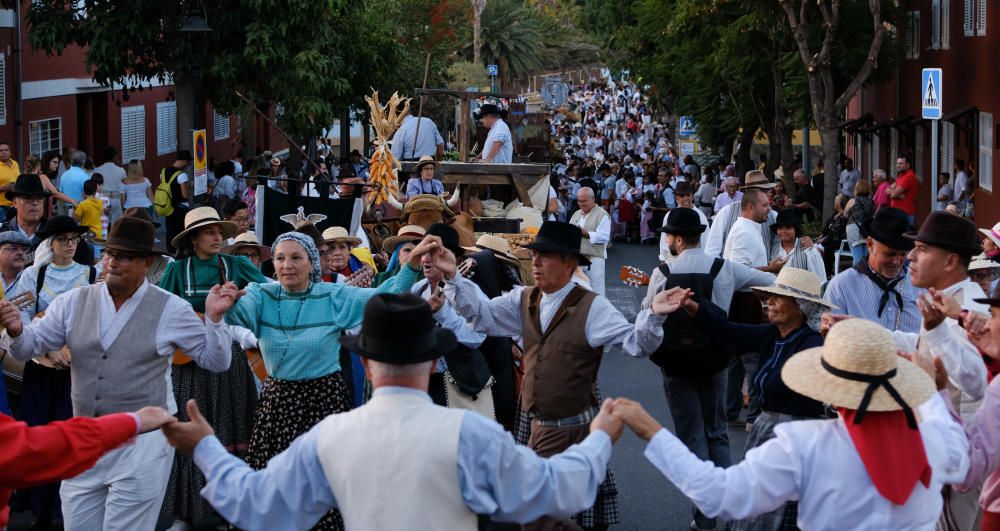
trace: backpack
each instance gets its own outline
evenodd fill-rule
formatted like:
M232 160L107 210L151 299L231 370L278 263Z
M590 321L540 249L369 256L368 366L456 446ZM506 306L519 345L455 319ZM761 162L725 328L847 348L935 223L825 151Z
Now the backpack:
M153 203L156 214L166 217L170 216L174 210L171 185L182 172L177 169L168 180L165 176L165 170L161 170L160 181L155 191Z
M696 323L695 319L683 311L671 313L663 324L664 336L661 344L649 359L661 368L666 376L677 377L706 377L726 367L734 353L732 347L726 345ZM668 290L674 287L683 287L693 290L703 311L722 311L710 302L714 281L724 264L724 260L715 258L709 273L695 273L671 274L667 264L661 264L658 269L668 279L663 290Z

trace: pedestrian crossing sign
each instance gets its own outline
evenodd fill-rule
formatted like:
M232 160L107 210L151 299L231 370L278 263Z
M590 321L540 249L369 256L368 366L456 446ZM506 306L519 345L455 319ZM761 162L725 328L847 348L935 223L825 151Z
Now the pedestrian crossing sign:
M921 93L922 115L923 119L932 119L937 120L942 118L942 70L939 68L926 68L922 70Z

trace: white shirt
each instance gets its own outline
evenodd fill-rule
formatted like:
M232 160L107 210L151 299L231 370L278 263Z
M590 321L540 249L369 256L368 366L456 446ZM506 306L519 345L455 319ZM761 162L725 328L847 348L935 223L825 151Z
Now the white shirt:
M942 510L941 488L946 484L961 482L969 468L968 441L961 426L952 419L941 396L937 394L919 408L920 432L932 474L928 488L918 482L907 502L901 506L892 503L878 493L841 419L785 422L775 427L775 438L747 452L742 462L724 469L696 457L673 435L664 428L651 439L644 452L647 459L708 516L729 519L742 519L775 509L786 501L798 501L798 526L803 529L872 531L893 530L933 530Z
M120 192L122 182L127 175L124 169L110 161L108 161L94 169L94 173L98 173L104 177L104 192Z
M598 225L596 230L590 232L588 238L593 245L607 244L610 240L611 228L611 220L609 215L605 215ZM589 217L593 215L599 215L596 205L589 214L584 214L580 211L580 215L576 222L577 226L583 229Z
M736 263L725 260L723 266L713 282L711 301L728 313L731 304L734 292L760 286L770 286L774 281L775 275ZM693 248L682 251L668 266L670 273L706 273L710 271L716 257L707 255L701 248ZM653 297L665 287L667 278L657 267L651 274L646 296L641 303L642 310L650 308Z
M444 145L444 140L441 136L435 123L430 118L421 117L419 123L419 133L417 127L418 122L416 117L408 115L393 136L391 142L391 151L398 160L415 160L423 156L436 156L437 145Z
M768 265L768 256L760 232L760 224L740 215L733 225L727 238L722 257L725 259L751 267L760 267Z
M659 252L659 261L667 263L672 263L675 258L671 255L667 242L666 233L660 233ZM694 210L699 216L701 224L706 227L705 231L701 233L699 247L703 249L707 242L707 237L709 224L706 216L700 209L696 208ZM664 216L662 226L666 226L668 215Z
M954 182L954 201L960 201L964 204L968 199L968 196L964 200L960 200L961 194L966 193L968 184L968 176L964 171L960 171L955 175Z
M921 328L921 334L893 331L893 336L898 348L906 352L918 352L919 339L927 341L931 354L940 357L948 374L950 384L961 393L958 407L964 422L970 423L980 406L987 387L987 372L980 351L969 341L967 333L956 320L947 318L943 323L932 330L926 331ZM964 309L989 314L989 307L973 301L974 298L986 298L979 285L968 279L942 290L944 294L955 297Z
M718 213L727 206L734 203L738 203L742 200L743 192L737 191L735 195L731 196L726 192L719 194L715 201L714 212Z
M494 143L498 142L502 145L493 159L487 162L503 164L508 164L512 163L513 149L512 138L510 130L507 124L503 120L498 118L489 132L485 141L481 156L485 157L489 155L492 149Z

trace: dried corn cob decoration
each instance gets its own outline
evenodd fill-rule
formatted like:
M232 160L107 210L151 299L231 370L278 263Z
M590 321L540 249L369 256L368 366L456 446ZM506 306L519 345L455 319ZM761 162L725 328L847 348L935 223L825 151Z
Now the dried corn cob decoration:
M394 200L398 198L399 189L396 171L401 169L401 165L394 157L389 146L389 142L394 132L398 129L408 112L411 100L394 93L384 106L380 104L378 92L374 91L372 97L365 98L370 108L370 122L376 134L375 144L376 148L370 160L369 177L369 184L374 185L372 203L379 205L388 200L390 193Z

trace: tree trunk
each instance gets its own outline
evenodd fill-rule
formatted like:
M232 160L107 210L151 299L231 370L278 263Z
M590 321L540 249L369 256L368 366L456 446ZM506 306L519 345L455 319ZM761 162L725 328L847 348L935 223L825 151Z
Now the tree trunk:
M796 169L794 161L793 128L790 124L786 123L779 128L781 143L781 160L784 175L782 179L785 186L785 190L791 190L793 181L792 176L795 169Z
M241 129L240 134L243 141L242 155L244 161L245 169L249 171L250 163L257 154L257 116L252 112L245 116L241 121Z
M739 137L739 149L736 155L736 175L741 177L748 171L755 167L751 159L750 154L753 143L754 129L750 126L744 126Z
M837 168L840 157L840 131L836 124L827 122L819 127L824 157L824 189L822 207L824 220L834 214L834 199L838 192L838 181Z

